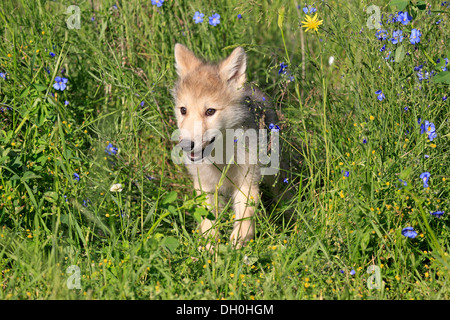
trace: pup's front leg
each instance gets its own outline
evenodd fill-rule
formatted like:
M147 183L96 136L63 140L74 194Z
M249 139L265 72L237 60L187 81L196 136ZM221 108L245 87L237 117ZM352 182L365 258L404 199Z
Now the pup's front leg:
M230 239L235 247L239 248L246 244L249 241L254 238L255 232L255 227L254 214L259 195L259 187L257 183L252 185L246 185L235 191L234 198L235 222Z

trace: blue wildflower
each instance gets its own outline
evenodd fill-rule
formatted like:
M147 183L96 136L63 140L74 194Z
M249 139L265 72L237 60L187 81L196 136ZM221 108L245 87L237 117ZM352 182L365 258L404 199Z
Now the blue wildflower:
M420 30L413 28L415 29L412 29L410 37L410 43L415 45L416 44L420 42L420 38L422 34L421 34Z
M350 270L350 275L352 275L352 276L356 274L354 273L356 273L354 269L352 268L351 272Z
M386 45L385 44L380 48L380 52L382 52L386 49Z
M425 120L423 124L421 126L421 134L425 133L427 134L430 141L434 141L432 140L437 137L435 130L435 125L427 120Z
M152 0L152 5L156 5L157 7L161 7L163 5L164 1L165 0Z
M280 68L278 72L278 74L286 73L285 69L286 69L288 65L283 63L280 63Z
M80 176L76 173L74 173L73 176L75 180L80 181Z
M193 19L196 24L204 22L203 21L204 14L199 12L200 11L196 11L194 15Z
M242 19L242 15L240 14L238 14L237 17L238 19Z
M55 57L56 56L55 53L51 52L48 54L52 57Z
M386 22L388 23L392 22L393 23L397 22L397 17L398 19L397 13L396 15L390 14ZM392 19L389 19L390 18Z
M66 83L68 82L68 79L63 77L59 77L59 76L55 78L55 82L53 86L53 87L55 90L59 90L64 91L66 87Z
M349 171L345 171L344 173L344 177L349 177L350 174Z
M407 182L401 179L398 179L401 183L403 186L407 186ZM402 188L402 186L399 187Z
M437 211L433 212L430 212L430 214L439 218L444 214L444 211Z
M393 37L391 39L392 44L396 44L402 42L403 39L402 30L395 30L397 31L393 31L393 35L392 35Z
M2 79L6 80L6 73L0 72L0 78L4 78Z
M429 187L428 182L431 175L429 172L424 172L420 175L420 179L422 179L424 186L424 188L428 188Z
M387 57L386 55L385 60L388 60L391 54L391 51L389 51Z
M273 123L270 123L269 128L270 130L275 131L279 131L280 129L278 125L274 125Z
M380 102L381 101L386 98L385 97L385 96L382 92L382 90L377 90L375 93L377 94L377 98Z
M379 29L378 31L377 29L375 36L376 36L378 40L386 40L388 37L388 33L387 31L383 29Z
M442 67L442 71L447 71L448 69L447 68L448 62L448 58L444 58L445 62L445 66Z
M213 26L217 26L220 22L220 15L216 13L214 14L210 17L209 18L209 24Z
M413 227L405 227L401 232L402 235L409 238L415 238L417 236L417 232L415 231Z
M405 11L406 12L399 12L398 15L397 21L403 24L403 25L407 25L410 20L411 22L412 18L409 14L409 13Z
M316 12L317 10L317 9L311 6L306 6L302 9L305 14L309 14L307 13L311 14Z
M282 181L285 183L288 183L288 178L286 178Z
M109 143L104 151L110 155L116 155L118 150L119 149L115 147L110 143Z

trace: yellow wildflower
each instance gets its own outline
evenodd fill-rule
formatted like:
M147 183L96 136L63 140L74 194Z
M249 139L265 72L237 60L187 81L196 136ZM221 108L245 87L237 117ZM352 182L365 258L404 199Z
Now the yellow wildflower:
M317 15L317 13L312 17L306 14L305 21L300 22L303 24L302 27L306 28L305 32L307 32L310 30L318 31L318 27L322 24L323 20L318 20Z

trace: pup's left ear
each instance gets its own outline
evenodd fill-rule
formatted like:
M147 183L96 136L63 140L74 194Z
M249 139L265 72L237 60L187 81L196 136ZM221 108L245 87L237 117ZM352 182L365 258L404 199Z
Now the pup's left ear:
M240 47L238 47L231 53L232 54L219 64L219 73L222 79L226 81L230 84L235 85L237 89L243 86L246 80L246 55L244 49Z

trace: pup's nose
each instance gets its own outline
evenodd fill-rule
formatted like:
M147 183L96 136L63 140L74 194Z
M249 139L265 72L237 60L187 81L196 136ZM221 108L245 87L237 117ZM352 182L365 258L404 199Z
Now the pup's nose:
M191 151L193 150L195 145L194 141L189 140L185 139L182 139L179 144L182 149L183 150L187 152Z

